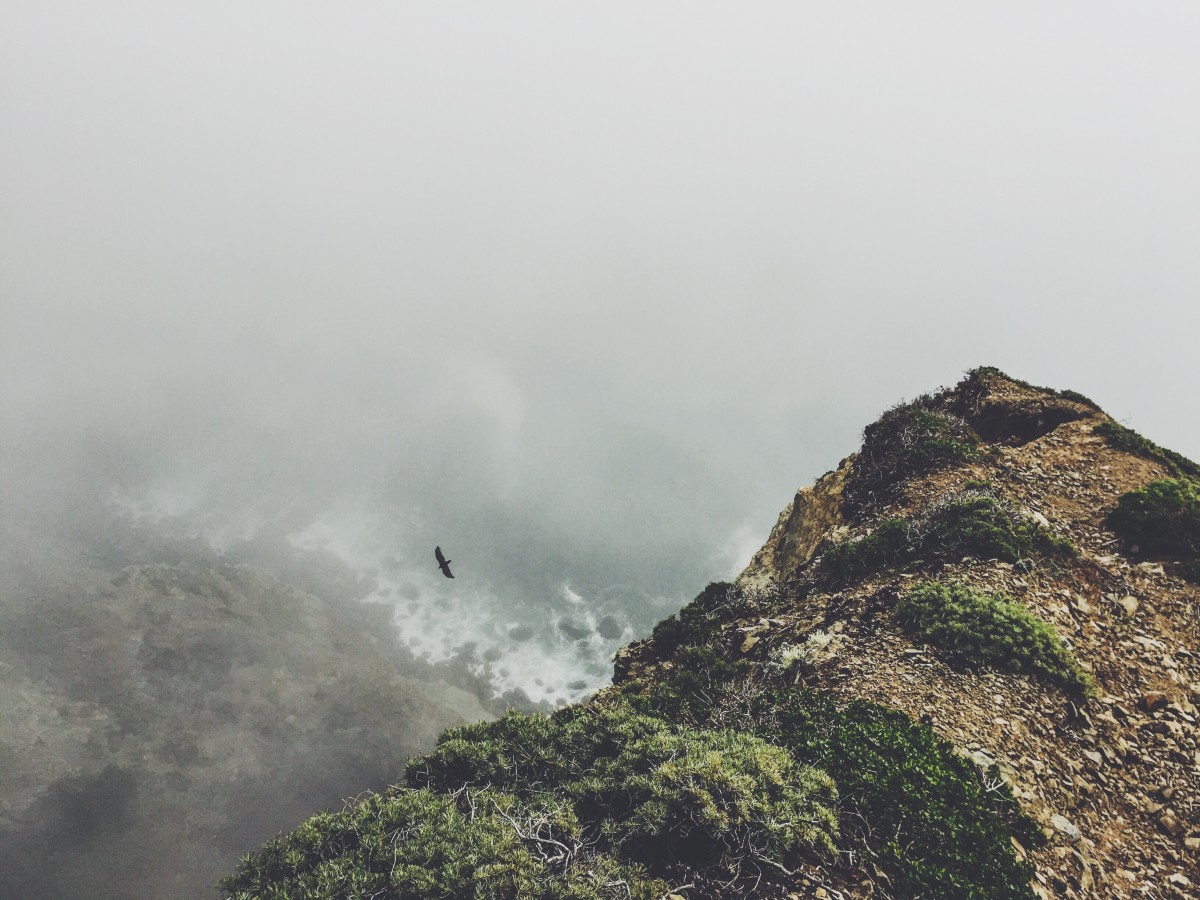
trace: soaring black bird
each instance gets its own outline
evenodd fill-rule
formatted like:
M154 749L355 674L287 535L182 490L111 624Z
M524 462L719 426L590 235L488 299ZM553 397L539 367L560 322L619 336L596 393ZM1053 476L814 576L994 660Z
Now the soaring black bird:
M447 578L454 578L454 577L449 568L449 563L452 561L445 558L439 546L435 548L435 557L442 572Z

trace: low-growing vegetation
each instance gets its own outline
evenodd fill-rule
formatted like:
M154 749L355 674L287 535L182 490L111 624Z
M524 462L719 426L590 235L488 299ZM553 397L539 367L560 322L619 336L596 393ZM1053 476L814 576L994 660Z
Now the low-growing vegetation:
M966 555L1015 563L1036 553L1067 555L1075 553L1076 549L1069 539L1029 518L1009 509L993 497L986 494L952 497L936 506L924 517L929 529L922 537L923 550L942 558Z
M832 586L848 584L873 573L905 562L913 558L920 546L920 537L908 519L892 517L881 521L873 531L855 540L847 540L835 543L824 550L820 559L822 580Z
M979 451L980 439L965 421L934 408L930 397L922 397L913 402L894 407L865 429L863 443L847 485L848 496L860 504L873 496L885 494L906 478L975 459Z
M1200 556L1200 482L1190 479L1167 479L1153 482L1142 488L1123 495L1108 521L1124 539L1148 553L1178 554L1191 557Z
M587 900L591 898L663 897L673 884L724 885L722 895L745 896L762 878L778 878L804 859L828 859L835 852L837 792L833 779L818 768L798 763L790 751L751 733L674 726L619 699L606 706L574 706L549 717L511 712L497 721L449 730L432 753L409 762L405 785L339 813L323 813L243 859L238 872L221 883L228 897L313 898L363 896L414 898L542 897Z
M679 647L695 644L711 633L712 623L720 617L721 612L734 605L738 599L729 582L713 582L677 613L669 616L654 627L652 637L657 646L664 652L670 652Z
M566 708L549 717L509 713L500 720L448 730L432 753L410 761L404 784L336 813L321 813L245 858L221 886L227 898L424 898L533 897L572 900L658 899L688 883L687 896L753 897L763 884L784 882L802 862L822 862L857 879L872 878L897 898L1029 900L1030 867L1016 858L1010 836L1030 847L1044 839L999 780L988 780L928 728L897 712L862 701L841 707L827 694L794 687L739 660L727 661L709 647L684 646L668 677L628 682L600 703Z
M1094 683L1088 674L1082 670L1053 628L1030 614L1027 609L999 594L982 593L962 583L925 582L907 593L896 607L896 620L910 630L922 641L935 646L956 663L991 666L1009 671L1027 673L1044 680L1075 696L1084 696L1095 692Z
M1200 583L1200 480L1188 478L1158 480L1122 496L1108 518L1109 526L1133 549L1142 554L1169 558L1178 564L1176 571L1184 577Z
M369 798L339 813L316 814L291 833L271 840L258 852L244 856L236 873L220 881L223 893L232 900L310 900L374 896L410 900L538 897L556 900L658 900L669 887L665 882L648 877L640 866L593 851L584 843L581 824L568 803L549 795L522 802L510 794L490 789L462 790L449 794L399 788Z
M1029 900L1032 869L1016 858L1010 836L1031 848L1045 841L1035 823L1021 812L1009 789L996 781L987 789L977 769L930 729L903 714L860 700L840 708L828 694L735 675L725 682L697 692L675 675L651 683L631 682L621 687L639 708L654 715L672 715L698 729L732 724L788 749L800 761L828 773L838 785L840 800L839 866L878 879L889 895L899 898L938 898L942 900Z
M882 520L872 532L860 538L832 544L823 551L819 577L826 586L842 586L882 570L916 560L929 561L952 559L970 556L1014 563L1038 553L1049 555L1070 555L1076 550L1069 540L1034 521L1010 510L990 494L971 491L949 497L918 518L908 519L894 517Z
M1200 466L1181 454L1158 445L1131 429L1111 420L1099 423L1093 429L1093 433L1103 437L1111 447L1154 461L1162 465L1176 478L1187 477L1200 478Z
M661 717L638 713L623 700L608 707L572 707L547 718L511 713L497 721L447 731L435 751L410 763L406 782L413 788L447 793L463 789L499 788L526 802L549 794L565 800L578 818L582 838L591 848L639 863L659 876L699 871L735 881L747 875L760 876L764 867L787 867L806 856L831 854L836 827L834 782L823 772L797 763L788 751L755 736L731 730L701 730L670 725Z

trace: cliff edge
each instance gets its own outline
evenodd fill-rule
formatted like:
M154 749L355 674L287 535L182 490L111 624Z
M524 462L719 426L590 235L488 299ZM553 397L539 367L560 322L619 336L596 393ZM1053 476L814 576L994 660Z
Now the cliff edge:
M1200 467L1121 426L1080 393L1035 387L991 369L977 369L956 386L894 407L865 429L862 449L792 499L762 548L734 584L711 584L689 605L616 655L614 687L548 718L518 715L446 732L435 752L409 762L403 785L334 814L325 813L251 857L223 884L228 896L350 896L318 872L352 873L377 896L699 897L1103 898L1200 897L1200 743L1196 720L1200 698Z

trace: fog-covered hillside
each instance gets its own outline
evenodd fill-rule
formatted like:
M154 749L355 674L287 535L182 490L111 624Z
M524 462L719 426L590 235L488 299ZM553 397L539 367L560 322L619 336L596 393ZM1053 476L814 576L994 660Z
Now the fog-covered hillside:
M10 522L4 527L0 632L0 893L9 897L198 897L247 840L260 840L295 821L312 803L336 805L368 784L381 787L396 779L399 760L425 746L446 725L489 717L495 704L464 670L435 672L400 648L388 607L361 603L368 586L328 554L258 546L237 546L221 557L197 541L170 541L113 522L102 543L85 545L69 535L30 531Z

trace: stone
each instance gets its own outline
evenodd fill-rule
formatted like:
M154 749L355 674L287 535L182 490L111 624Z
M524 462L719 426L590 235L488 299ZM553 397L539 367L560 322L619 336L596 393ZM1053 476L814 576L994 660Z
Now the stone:
M607 640L615 640L620 638L624 632L624 628L616 618L610 615L606 615L597 623L596 630L601 637Z
M586 627L563 621L559 623L558 627L560 632L571 641L580 641L586 639L591 634L590 630Z
M1132 616L1137 612L1139 604L1138 600L1133 595L1125 595L1118 601L1120 606L1125 610L1126 614Z
M1051 825L1057 830L1073 841L1078 841L1081 837L1081 832L1076 826L1063 816L1059 814L1054 814L1051 818Z
M1184 827L1183 823L1176 817L1172 811L1166 810L1159 816L1158 821L1161 828L1173 837L1177 836L1183 831Z
M1152 712L1165 707L1168 703L1168 697L1160 691L1148 691L1143 695L1138 704L1141 709L1148 712Z
M748 635L743 642L740 649L742 653L747 653L758 643L759 637L752 635Z
M1190 887L1191 882L1187 877L1180 873L1174 873L1168 878L1168 882L1174 886L1182 888Z

